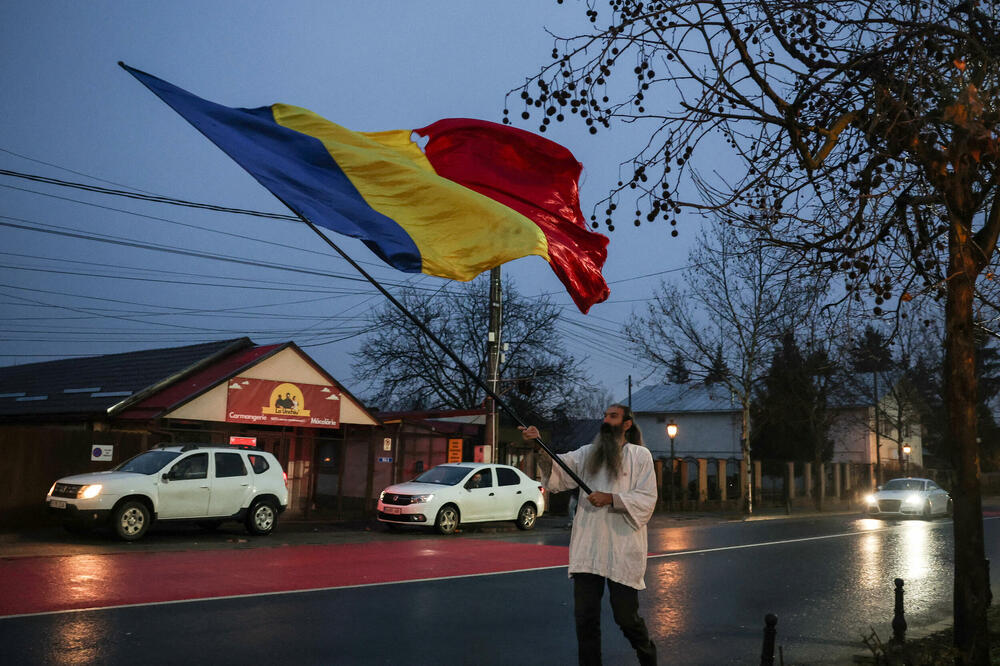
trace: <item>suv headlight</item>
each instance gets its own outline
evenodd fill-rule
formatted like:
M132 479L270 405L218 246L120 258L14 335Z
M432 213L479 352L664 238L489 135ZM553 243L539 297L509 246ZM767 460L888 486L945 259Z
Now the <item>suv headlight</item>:
M421 495L417 495L411 496L411 504L416 503L424 503L428 502L432 500L434 496L433 494L425 494Z
M379 501L383 503L385 495L385 491L384 490L380 492Z
M102 484L91 484L89 485L85 485L80 488L77 494L77 499L90 499L99 495L102 489Z

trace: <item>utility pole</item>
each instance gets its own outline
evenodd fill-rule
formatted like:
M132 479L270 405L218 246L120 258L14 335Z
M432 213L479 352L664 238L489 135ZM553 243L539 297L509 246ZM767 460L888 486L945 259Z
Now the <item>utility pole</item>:
M632 376L628 374L628 406L631 411L632 408Z
M499 377L501 338L502 303L501 282L501 270L499 266L490 270L490 284L489 325L487 351L487 383L491 391L495 394L499 394ZM487 412L487 418L485 440L489 453L485 462L497 462L498 428L498 416L495 401L488 396L486 400Z

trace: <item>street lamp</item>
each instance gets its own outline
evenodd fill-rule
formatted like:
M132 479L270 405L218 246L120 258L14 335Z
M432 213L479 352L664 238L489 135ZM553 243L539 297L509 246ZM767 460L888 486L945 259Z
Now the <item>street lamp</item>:
M670 440L670 457L669 480L669 503L668 501L669 510L673 510L674 490L674 461L675 457L674 440L678 431L678 427L672 419L666 426L666 433Z
M902 449L905 456L905 476L909 477L909 463L910 459L911 447L909 444L905 444Z

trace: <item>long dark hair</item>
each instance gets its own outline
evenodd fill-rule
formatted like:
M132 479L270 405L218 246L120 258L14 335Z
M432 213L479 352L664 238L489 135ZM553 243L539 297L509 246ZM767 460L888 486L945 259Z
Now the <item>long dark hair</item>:
M628 420L632 421L631 427L624 433L625 441L634 444L644 447L644 443L641 431L635 420L631 408L625 405L619 404L614 404L610 407L617 407L622 410L622 421Z

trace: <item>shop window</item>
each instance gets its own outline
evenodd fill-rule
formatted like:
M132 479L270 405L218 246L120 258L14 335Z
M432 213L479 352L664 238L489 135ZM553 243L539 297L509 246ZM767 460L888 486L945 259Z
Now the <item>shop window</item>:
M316 440L316 454L320 472L328 474L338 472L340 465L340 458L342 442L325 440Z

